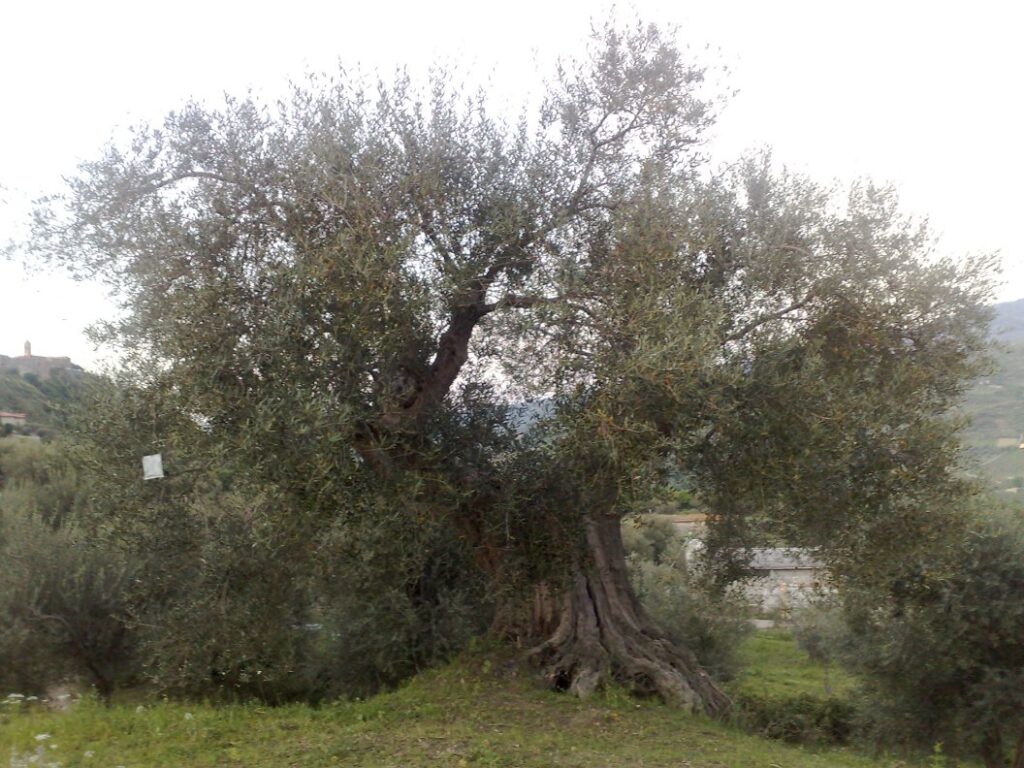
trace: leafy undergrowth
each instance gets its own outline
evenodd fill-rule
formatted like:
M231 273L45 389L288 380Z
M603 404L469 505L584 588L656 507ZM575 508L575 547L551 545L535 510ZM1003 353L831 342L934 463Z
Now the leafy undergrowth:
M359 702L342 702L318 708L297 705L274 708L251 705L218 706L160 701L142 706L117 705L109 709L87 698L64 713L7 706L0 715L0 761L10 755L10 765L111 766L397 766L624 766L723 767L832 768L840 766L887 768L910 765L894 759L875 759L843 749L813 750L747 735L733 728L615 692L583 702L544 689L508 652L473 653L445 668L420 675L399 690Z

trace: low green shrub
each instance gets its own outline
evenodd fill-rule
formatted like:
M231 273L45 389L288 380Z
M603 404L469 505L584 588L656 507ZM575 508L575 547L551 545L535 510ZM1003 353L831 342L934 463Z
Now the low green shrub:
M103 455L83 448L15 441L0 444L0 687L32 695L72 678L94 685L105 698L122 681L143 682L159 691L220 700L256 699L270 703L368 695L450 657L487 626L490 615L482 584L462 543L444 526L409 526L407 510L380 500L368 526L347 525L344 517L315 531L289 521L280 509L297 502L228 474L181 471L170 453L166 479L143 483L131 457L105 463L117 470L103 474L87 464L81 473L71 460Z
M903 563L882 585L846 593L846 613L850 628L843 661L863 679L868 706L864 707L866 727L878 742L929 747L939 741L950 755L980 757L989 768L1005 767L1008 751L1016 747L1015 766L1024 765L1024 613L1024 520L1018 512L988 506L974 511L955 535L942 540L929 557Z
M486 630L492 616L482 577L469 558L465 546L446 525L424 526L414 532L400 518L385 522L379 517L374 525L359 529L351 526L328 533L323 540L323 562L312 586L314 628L308 633L313 643L305 669L311 698L362 697L393 686L412 675L450 659ZM408 540L413 534L417 538L414 545Z
M117 683L134 675L131 638L125 622L128 586L134 572L129 563L117 552L91 542L80 529L68 524L57 529L40 519L35 512L10 508L6 496L0 507L0 639L0 685L11 691L40 694L48 687L75 677L95 686L100 695L108 699Z
M800 635L809 625L821 630L823 617L828 617L825 626L835 627L832 612L813 608L801 611L795 618L800 629L796 634L775 629L757 632L744 643L739 652L743 667L737 679L729 685L728 691L734 702L734 719L742 726L763 735L792 742L844 744L856 737L858 713L855 695L856 681L841 669L826 668L825 659L833 656L831 642L809 654L806 645L808 638ZM831 633L815 636L818 640L831 641Z
M386 510L364 531L348 525L324 531L315 542L303 536L274 535L278 499L233 493L191 501L183 514L189 523L178 529L189 532L172 547L146 547L141 539L135 552L152 551L133 596L131 619L138 634L139 655L149 682L158 689L196 696L277 703L367 696L453 655L487 624L488 615L481 592L469 574L475 574L456 539L447 530L434 530L411 547L400 516L386 519Z
M118 549L105 544L80 525L75 516L86 502L88 488L69 461L65 446L34 441L0 439L0 658L0 686L14 692L40 694L48 687L75 678L94 686L102 696L108 698L117 682L135 675L132 640L126 625L128 587L136 571Z
M769 738L780 739L790 742L808 743L847 744L854 733L857 716L857 711L854 703L834 697L819 698L806 693L784 698L744 691L733 695L735 723Z

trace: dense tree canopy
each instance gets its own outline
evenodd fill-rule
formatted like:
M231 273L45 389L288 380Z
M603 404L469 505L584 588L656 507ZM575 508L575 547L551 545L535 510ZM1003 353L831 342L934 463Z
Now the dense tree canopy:
M169 460L184 466L201 451L253 481L273 486L280 527L316 539L326 527L396 515L413 527L444 519L455 527L495 586L525 583L498 613L497 628L534 634L552 682L584 695L612 674L681 705L720 713L728 703L686 650L674 647L641 611L627 583L618 523L673 467L703 496L722 553L765 525L793 542L823 547L841 571L876 545L912 542L933 500L957 491L955 425L945 415L980 362L989 261L966 264L934 254L926 229L898 213L893 190L860 184L843 194L781 170L764 154L715 171L698 152L715 112L703 76L656 26L596 30L586 58L562 64L536 112L511 121L496 117L487 94L465 94L441 72L423 88L407 78L378 83L347 75L311 79L278 105L230 98L217 110L192 103L82 167L65 192L39 206L31 247L36 254L108 282L126 310L105 332L126 350L126 367L195 433ZM526 435L507 406L525 397L553 404Z

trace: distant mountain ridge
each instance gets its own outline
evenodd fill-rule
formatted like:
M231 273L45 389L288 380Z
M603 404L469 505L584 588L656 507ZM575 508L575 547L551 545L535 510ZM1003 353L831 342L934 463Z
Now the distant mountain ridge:
M992 324L992 332L994 337L1003 342L1024 342L1024 298L1014 301L999 303L994 306L995 314Z

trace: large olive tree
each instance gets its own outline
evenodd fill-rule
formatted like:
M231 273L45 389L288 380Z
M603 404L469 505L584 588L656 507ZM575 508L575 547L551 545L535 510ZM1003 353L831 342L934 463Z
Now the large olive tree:
M948 481L956 443L941 416L973 370L984 323L976 308L988 289L983 271L932 256L925 232L899 216L890 191L858 186L845 200L802 179L775 172L765 156L713 173L697 151L713 117L703 75L657 27L609 25L595 32L586 57L560 66L536 111L512 122L495 116L487 95L466 95L441 72L424 89L405 78L374 84L342 73L299 86L279 105L232 98L217 110L191 104L81 167L65 193L40 205L31 247L39 254L109 282L125 310L106 330L175 400L231 458L292 494L295 507L280 512L313 525L375 509L366 496L387 497L414 525L443 516L459 530L496 586L523 583L525 590L505 590L495 629L536 636L536 654L554 683L585 696L611 674L685 707L721 714L729 702L685 649L675 647L644 614L628 584L618 522L668 466L680 467L707 499L719 539L733 541L754 521L774 521L806 543L846 542L840 554L860 552L855 533L886 520L910 528L900 511ZM551 405L527 436L508 429L499 402L531 396Z

